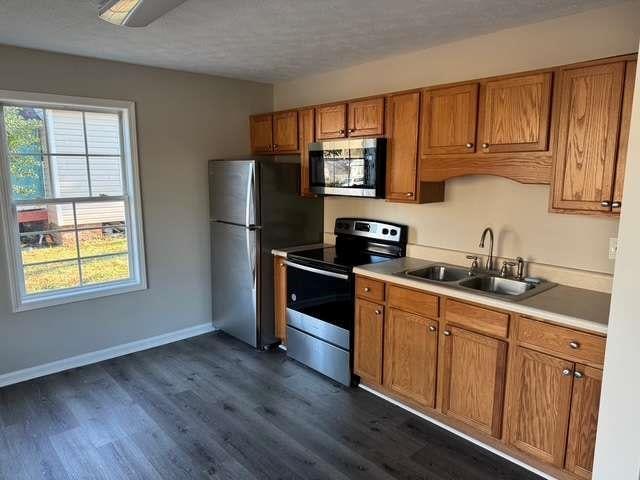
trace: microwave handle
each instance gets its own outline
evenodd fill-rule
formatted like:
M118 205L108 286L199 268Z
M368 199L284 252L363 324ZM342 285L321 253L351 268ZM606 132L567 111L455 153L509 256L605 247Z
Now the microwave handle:
M310 272L318 274L325 276L336 278L344 280L349 280L349 275L337 273L316 268L308 266L295 263L285 260L283 263L290 267Z

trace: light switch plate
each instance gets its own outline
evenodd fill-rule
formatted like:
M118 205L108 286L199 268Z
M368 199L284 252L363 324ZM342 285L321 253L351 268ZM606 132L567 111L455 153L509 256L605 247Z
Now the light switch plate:
M615 260L616 258L617 251L618 247L618 239L616 238L609 238L609 242L608 255L610 260Z

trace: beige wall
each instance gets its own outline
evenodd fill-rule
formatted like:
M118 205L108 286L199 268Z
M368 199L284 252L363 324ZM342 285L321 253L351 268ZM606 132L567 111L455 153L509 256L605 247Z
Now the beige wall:
M325 230L330 231L336 216L351 215L387 219L407 223L410 227L411 254L451 261L465 261L461 252L479 251L477 245L483 226L491 225L498 235L498 255L511 257L520 255L533 262L532 272L571 284L607 290L610 286L614 262L608 260L608 238L617 236L618 220L547 213L549 190L548 186L526 186L504 179L488 177L469 177L447 181L446 203L438 205L406 206L371 200L330 198L325 201ZM275 107L279 109L405 89L509 73L633 52L637 51L640 28L640 2L632 2L486 35L328 73L276 84L274 89ZM584 272L600 272L606 275L584 275Z
M208 206L207 160L211 158L242 155L249 151L248 114L272 109L272 86L268 85L28 50L0 46L0 89L26 91L136 101L141 178L149 290L16 314L11 313L4 250L0 243L0 375L5 373L174 331L211 321Z

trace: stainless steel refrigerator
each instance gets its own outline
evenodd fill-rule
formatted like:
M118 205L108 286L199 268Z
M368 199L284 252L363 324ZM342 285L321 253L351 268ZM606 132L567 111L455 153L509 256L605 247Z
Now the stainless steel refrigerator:
M299 164L277 163L270 159L229 160L211 160L209 164L213 324L223 331L257 348L265 348L278 342L275 337L273 268L272 249L322 242L323 227L323 199L303 198L299 197Z

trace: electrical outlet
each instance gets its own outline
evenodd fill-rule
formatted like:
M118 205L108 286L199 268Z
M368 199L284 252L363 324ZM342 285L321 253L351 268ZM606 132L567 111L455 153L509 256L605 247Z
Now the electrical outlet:
M618 248L618 239L616 238L609 238L609 242L608 255L610 260L615 260Z

